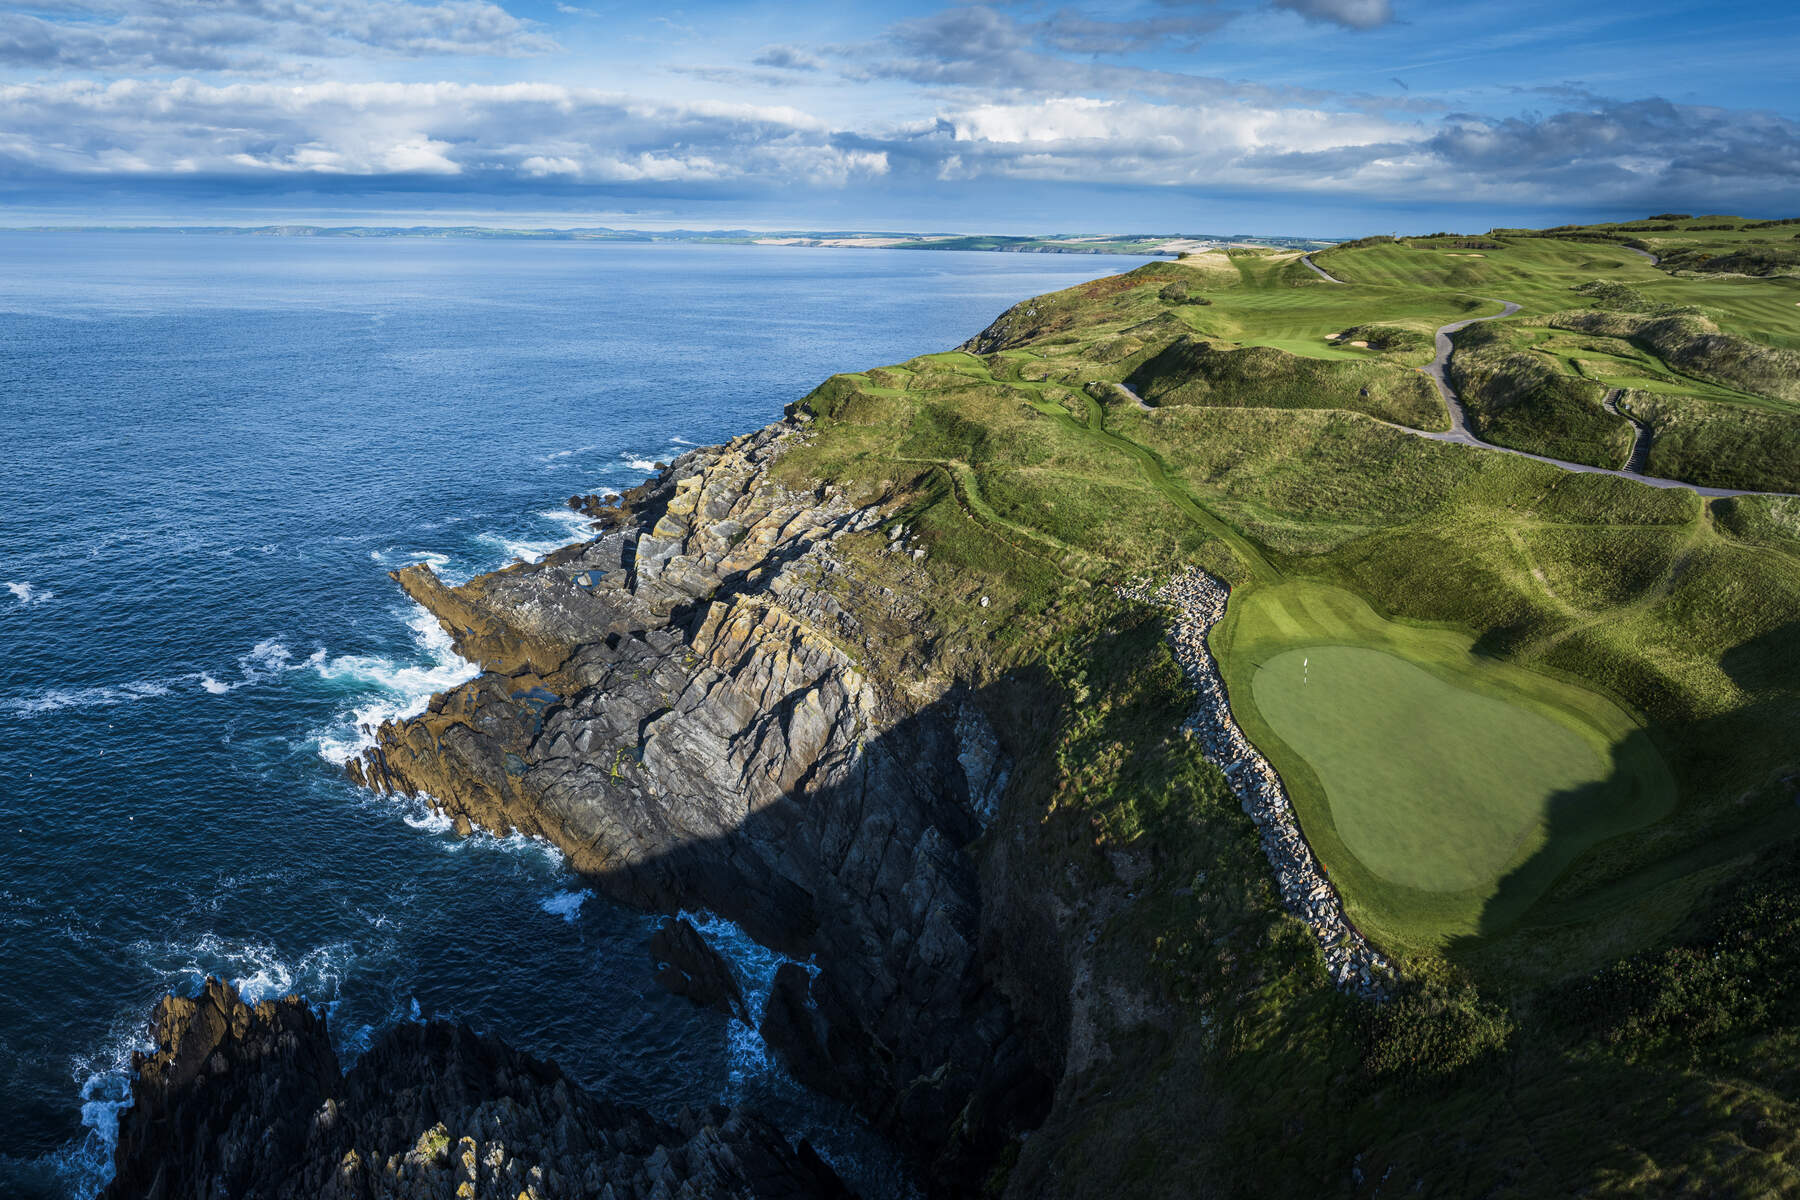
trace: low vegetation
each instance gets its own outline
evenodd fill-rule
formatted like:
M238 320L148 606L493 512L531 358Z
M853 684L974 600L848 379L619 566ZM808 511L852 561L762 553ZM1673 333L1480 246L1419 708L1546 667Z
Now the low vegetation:
M1611 240L1493 232L1487 250L1442 249L1461 239L1373 240L1316 256L1345 286L1327 284L1283 251L1198 254L1018 304L963 350L829 381L804 401L813 432L780 466L796 485L829 478L856 498L891 503L907 554L880 532L850 540L859 578L906 584L926 607L932 661L980 694L1018 767L1002 821L978 848L1022 1008L1076 1056L1044 1135L1023 1143L991 1182L1020 1194L1186 1196L1199 1178L1219 1194L1766 1194L1800 1187L1800 1019L1792 1005L1793 848L1800 817L1800 499L1702 497L1415 436L1444 415L1407 399L1431 329L1516 299L1524 311L1460 335L1460 377L1487 434L1618 465L1631 428L1600 405L1609 394L1655 430L1651 468L1687 478L1780 479L1796 416L1745 362L1690 319L1775 352L1800 347L1789 280L1674 276ZM1117 599L1114 584L1194 563L1234 583L1231 611L1213 638L1241 722L1283 771L1304 827L1362 929L1401 961L1404 983L1384 1006L1368 1006L1329 987L1311 931L1281 910L1249 820L1179 728L1189 703L1152 613ZM1669 318L1701 335L1691 354L1642 330ZM1425 783L1453 764L1474 773L1450 790ZM1012 908L1007 894L1055 898Z

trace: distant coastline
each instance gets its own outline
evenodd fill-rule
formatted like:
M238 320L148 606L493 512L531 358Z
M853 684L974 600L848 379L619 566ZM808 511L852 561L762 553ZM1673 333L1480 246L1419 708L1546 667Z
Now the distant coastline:
M602 227L564 228L517 228L474 226L327 226L295 224L251 226L177 226L45 225L0 227L2 233L150 233L263 237L408 238L591 242L726 244L840 248L1063 254L1110 254L1170 257L1233 245L1249 245L1305 250L1323 249L1336 243L1328 239L1259 236L1247 234L1051 234L1035 236L879 231L760 230L637 230Z

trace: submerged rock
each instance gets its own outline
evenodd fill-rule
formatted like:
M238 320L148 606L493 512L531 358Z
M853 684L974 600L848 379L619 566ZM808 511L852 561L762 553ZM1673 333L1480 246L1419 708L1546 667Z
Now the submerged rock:
M656 979L664 988L701 1006L752 1023L744 997L728 963L686 919L668 917L651 937L650 950L657 964Z
M761 1117L722 1108L683 1112L671 1121L591 1097L555 1067L454 1022L406 1023L387 1032L347 1074L341 1074L324 1022L295 997L249 1006L231 986L209 979L197 998L166 997L154 1013L155 1053L134 1057L133 1105L122 1114L114 1178L101 1200L399 1200L541 1200L573 1196L634 1200L726 1197L753 1200L838 1200L850 1193L804 1141L795 1149Z

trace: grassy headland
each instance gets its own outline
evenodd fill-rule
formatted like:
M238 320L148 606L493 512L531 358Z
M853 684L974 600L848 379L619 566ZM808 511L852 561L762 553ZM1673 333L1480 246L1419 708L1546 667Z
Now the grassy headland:
M1019 767L1002 822L978 850L996 894L994 950L1023 1010L1081 1049L1046 1128L994 1177L1019 1195L1218 1194L1499 1194L1780 1191L1798 1185L1800 1013L1789 1004L1800 742L1800 499L1715 500L1420 437L1396 427L1443 428L1444 412L1415 385L1435 327L1516 300L1521 314L1468 332L1464 394L1481 436L1573 459L1621 461L1631 429L1598 405L1613 386L1654 426L1677 427L1639 393L1726 430L1668 440L1662 462L1696 480L1747 479L1799 491L1800 420L1770 364L1800 343L1800 283L1779 275L1698 276L1661 270L1603 229L1350 245L1316 256L1338 285L1279 250L1198 254L1018 304L963 350L829 380L803 402L814 432L780 467L794 485L830 479L856 499L893 504L892 528L850 539L860 578L895 582L923 570L928 619L871 653L929 660L979 690ZM1214 643L1243 723L1283 771L1305 828L1362 928L1400 959L1406 983L1378 1009L1327 985L1311 932L1281 911L1248 819L1179 728L1189 705L1154 615L1116 599L1113 583L1194 562L1237 589ZM1317 645L1339 669L1334 726L1258 676ZM1699 328L1691 353L1642 330L1672 313ZM1758 457L1736 455L1738 413L1771 423ZM1425 784L1447 754L1466 772L1455 789Z

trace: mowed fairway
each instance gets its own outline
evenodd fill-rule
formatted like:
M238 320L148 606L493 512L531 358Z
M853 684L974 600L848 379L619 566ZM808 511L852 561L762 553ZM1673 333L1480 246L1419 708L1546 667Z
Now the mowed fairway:
M1281 653L1259 666L1252 683L1256 707L1278 736L1311 766L1324 782L1336 830L1347 848L1369 869L1390 882L1434 892L1455 892L1479 887L1494 879L1522 853L1543 844L1546 798L1603 780L1608 767L1590 744L1570 728L1535 712L1455 685L1393 654L1360 646L1318 645Z
M1503 930L1531 907L1575 856L1598 841L1655 820L1673 808L1674 786L1666 765L1631 718L1609 699L1565 680L1474 654L1464 633L1387 622L1350 592L1310 580L1241 589L1212 638L1240 724L1281 773L1307 837L1340 890L1353 921L1385 945L1398 950L1440 949L1454 938Z

